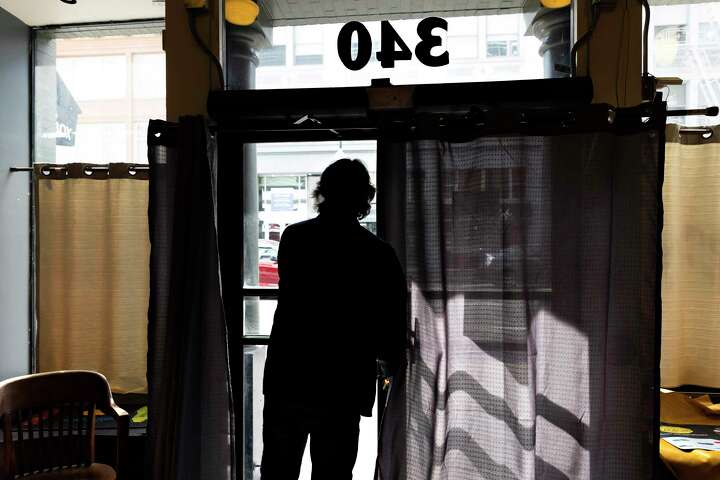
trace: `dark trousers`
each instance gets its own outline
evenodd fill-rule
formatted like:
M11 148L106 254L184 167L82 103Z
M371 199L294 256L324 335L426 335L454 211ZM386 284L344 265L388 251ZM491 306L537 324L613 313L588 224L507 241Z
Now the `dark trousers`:
M352 471L357 457L359 429L359 413L338 412L268 401L266 396L263 417L263 449L261 475L261 480L298 480L302 459L308 437L310 437L310 452L312 467L312 480L352 480Z

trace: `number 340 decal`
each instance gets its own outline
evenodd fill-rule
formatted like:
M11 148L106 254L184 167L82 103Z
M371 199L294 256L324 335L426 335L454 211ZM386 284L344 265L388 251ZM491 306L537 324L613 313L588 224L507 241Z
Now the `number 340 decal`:
M361 23L356 21L351 21L343 26L339 33L337 41L337 48L340 60L349 69L355 71L362 69L368 64L372 54L372 42L370 34L366 27ZM449 53L445 51L438 55L433 55L431 51L433 47L442 46L442 37L431 33L437 27L447 32L448 24L446 20L438 17L429 17L418 23L417 30L420 41L415 48L415 55L419 61L428 66L437 67L448 65L449 61ZM376 54L376 58L380 61L383 68L394 68L395 61L412 60L412 53L410 49L397 32L388 21L381 21L381 49ZM357 34L357 53L354 59L352 53L352 40L353 34Z

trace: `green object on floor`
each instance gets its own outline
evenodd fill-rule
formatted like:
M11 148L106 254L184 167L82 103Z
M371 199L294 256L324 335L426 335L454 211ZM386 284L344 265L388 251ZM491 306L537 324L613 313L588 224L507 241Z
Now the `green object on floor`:
M135 423L142 423L147 421L148 419L148 408L147 406L143 406L137 410L135 414L132 418L132 422Z

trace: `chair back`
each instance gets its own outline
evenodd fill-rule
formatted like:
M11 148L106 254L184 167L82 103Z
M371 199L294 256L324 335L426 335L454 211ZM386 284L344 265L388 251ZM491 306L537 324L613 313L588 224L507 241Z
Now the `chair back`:
M71 467L87 466L94 462L95 408L107 413L114 404L109 384L103 375L89 371L61 371L22 376L0 382L0 418L3 430L3 458L0 467L0 478L7 478Z

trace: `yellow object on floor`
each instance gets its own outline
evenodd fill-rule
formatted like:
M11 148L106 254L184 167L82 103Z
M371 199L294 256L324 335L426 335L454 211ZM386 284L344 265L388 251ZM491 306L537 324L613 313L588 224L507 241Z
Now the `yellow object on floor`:
M661 393L661 422L676 425L720 425L720 404L713 404L707 395L691 399L687 394L676 392L670 393ZM676 477L681 480L720 480L720 452L701 450L683 451L661 439L660 444L660 455L663 461Z
M148 407L146 406L142 406L144 407L139 408L135 414L132 418L132 422L135 423L139 423L146 422L148 419Z

